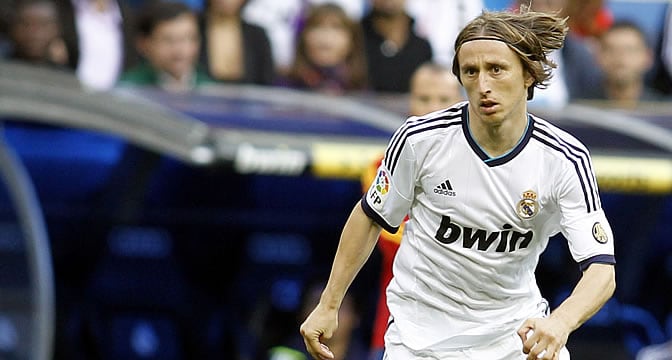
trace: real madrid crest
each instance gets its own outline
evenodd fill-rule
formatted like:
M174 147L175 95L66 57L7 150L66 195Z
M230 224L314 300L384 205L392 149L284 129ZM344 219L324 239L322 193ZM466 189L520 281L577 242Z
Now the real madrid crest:
M536 216L539 209L537 201L537 194L532 190L528 190L522 193L523 198L519 201L517 205L516 212L519 218L523 220L527 220L532 218Z

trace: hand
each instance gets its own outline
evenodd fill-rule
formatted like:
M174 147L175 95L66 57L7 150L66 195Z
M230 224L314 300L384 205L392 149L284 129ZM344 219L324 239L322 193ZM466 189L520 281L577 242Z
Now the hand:
M526 320L517 332L523 343L523 352L528 355L527 360L536 360L540 359L547 360L559 360L560 351L566 344L570 331L569 327L563 322L557 319L551 318L532 318Z
M338 325L338 309L331 310L325 309L319 304L307 318L300 327L300 332L303 337L307 350L312 357L317 360L323 360L334 359L334 355L327 346L321 341L331 338Z

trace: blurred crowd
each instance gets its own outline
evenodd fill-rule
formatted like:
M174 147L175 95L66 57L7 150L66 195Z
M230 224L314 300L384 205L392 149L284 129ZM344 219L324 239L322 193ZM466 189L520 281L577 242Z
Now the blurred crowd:
M332 95L366 94L409 94L408 114L419 115L445 107L463 98L459 84L451 73L454 38L463 25L486 8L486 2L473 0L172 0L4 0L0 4L0 58L70 72L90 91L107 91L118 87L149 86L172 92L187 92L204 85L220 83L283 87ZM507 6L512 12L528 5L535 11L558 13L569 18L570 30L564 47L551 55L558 67L548 88L536 91L530 106L558 110L572 102L608 103L610 107L632 110L650 102L667 101L672 93L672 42L672 16L667 16L659 37L652 38L637 21L617 18L610 12L605 0L534 0L513 0ZM347 304L341 326L346 335L336 334L334 341L350 351L346 359L365 359L369 353L380 355L381 339L373 337L371 346L361 343L347 332L356 330L361 319L354 304ZM306 359L297 332L266 338L264 355L273 360ZM316 301L320 284L305 290L303 303L308 310ZM288 329L298 328L299 319L289 319ZM385 314L379 316L382 328L384 333Z
M332 94L359 92L380 93L408 93L411 74L421 64L431 62L450 68L453 54L453 39L463 24L486 8L482 1L378 0L290 0L286 1L254 0L7 0L1 4L0 54L3 58L74 72L85 88L102 91L119 86L154 86L170 91L188 91L204 84L219 83L240 83L267 86L281 86ZM534 11L555 12L568 17L571 31L563 49L552 55L558 67L553 82L535 97L531 106L560 108L570 102L584 100L612 100L611 107L634 108L642 101L666 100L671 91L669 76L671 46L666 43L667 36L652 37L636 22L614 18L604 1L554 0L533 1L515 0L508 5L512 12L529 5Z

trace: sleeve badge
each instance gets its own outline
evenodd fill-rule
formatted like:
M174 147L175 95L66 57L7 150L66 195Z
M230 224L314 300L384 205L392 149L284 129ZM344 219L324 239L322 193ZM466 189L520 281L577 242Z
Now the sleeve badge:
M606 232L600 222L595 222L593 225L592 229L592 233L594 238L598 243L603 244L607 243L608 241L608 236Z

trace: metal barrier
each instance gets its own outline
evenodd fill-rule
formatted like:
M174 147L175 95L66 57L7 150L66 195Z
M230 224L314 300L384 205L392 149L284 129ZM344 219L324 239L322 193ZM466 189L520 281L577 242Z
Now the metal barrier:
M25 248L30 282L30 289L28 299L31 303L29 315L31 321L28 350L28 360L47 360L52 358L54 323L54 299L53 278L49 243L41 209L29 177L21 162L4 140L4 136L0 136L0 175L4 181L10 199L14 206ZM26 334L16 334L20 337Z

